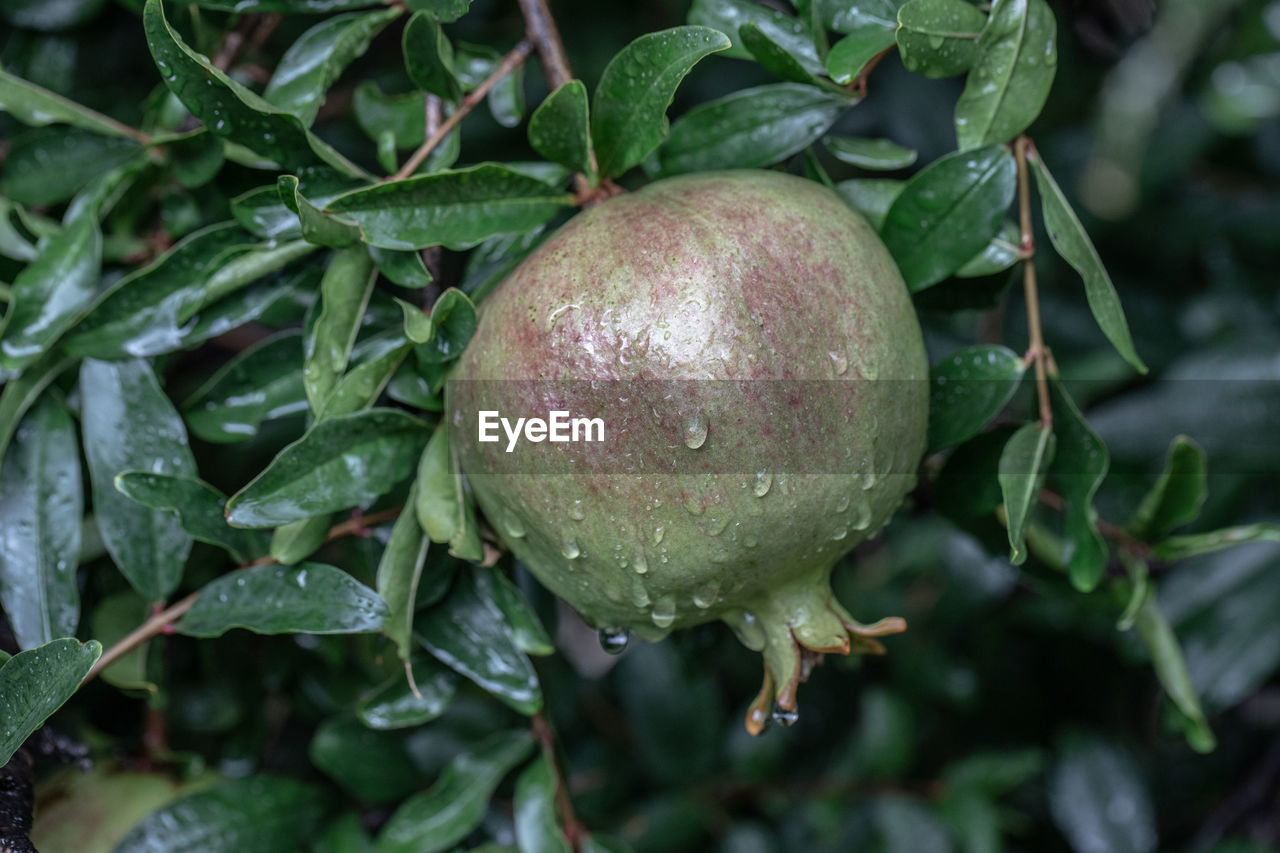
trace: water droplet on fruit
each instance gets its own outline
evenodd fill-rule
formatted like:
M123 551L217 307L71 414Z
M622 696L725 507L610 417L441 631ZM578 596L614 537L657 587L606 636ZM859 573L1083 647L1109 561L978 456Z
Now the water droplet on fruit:
M864 498L857 505L853 522L853 528L860 531L865 530L870 526L872 512L871 511L870 502Z
M752 492L757 497L764 497L769 491L773 482L773 474L767 469L762 469L756 472Z
M570 509L568 514L571 519L579 522L585 518L585 511L582 506L582 499L575 499Z
M660 544L663 540L665 533L665 526L660 525L655 528L653 535L653 541L655 545Z
M843 540L848 534L848 528L842 526L835 531L831 536L832 541L836 541Z
M526 534L526 530L519 518L512 514L505 519L505 526L507 535L515 539L523 538Z
M696 516L702 515L705 511L703 504L693 497L689 497L684 503L684 507L689 514Z
M576 559L580 556L581 552L579 545L574 539L570 537L565 540L562 546L562 554L567 558L571 560Z
M829 351L828 354L832 361L833 369L836 375L842 375L846 373L848 369L848 359L842 347L841 349Z
M716 603L718 596L718 590L713 584L706 587L695 591L692 597L692 601L697 608L705 610L711 607Z
M683 439L686 446L694 450L701 448L705 443L709 429L709 424L705 415L700 410L687 417L683 425Z
M642 550L637 550L633 562L633 569L638 574L645 574L648 570L648 565L647 560Z
M799 717L798 711L792 710L786 710L775 704L772 711L770 718L772 722L784 727L791 727L798 721Z
M707 534L711 536L718 536L722 534L729 524L729 519L728 515L714 516L709 517L704 529Z
M611 655L621 654L629 645L630 635L626 630L614 628L603 628L598 631L598 639L602 650Z
M674 596L666 595L654 602L651 614L651 619L654 625L659 628L668 628L675 622L676 608Z
M836 505L836 513L843 513L849 508L851 500L850 496L846 494L841 496Z

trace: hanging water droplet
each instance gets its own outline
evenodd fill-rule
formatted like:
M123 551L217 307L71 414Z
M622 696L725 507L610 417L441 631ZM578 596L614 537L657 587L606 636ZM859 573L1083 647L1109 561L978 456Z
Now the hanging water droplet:
M653 541L655 545L661 544L665 534L665 526L660 525L655 528L653 535Z
M772 722L784 727L788 727L793 726L798 721L799 717L798 711L783 709L775 703L770 717Z
M743 539L743 545L747 548L755 548L758 544L758 540L753 536L749 534L746 534Z
M853 529L861 531L867 529L870 525L872 513L870 503L864 498L856 507L853 523Z
M659 628L668 628L675 622L676 606L674 597L670 595L660 597L653 605L651 613L651 619L654 625Z
M851 501L851 497L847 494L841 496L836 505L836 513L842 513L849 509Z
M614 628L603 628L598 631L598 639L602 650L611 655L621 654L629 645L630 635L626 630Z
M842 347L838 349L830 351L828 354L832 361L833 369L836 375L842 375L846 373L848 369L848 359Z
M566 558L571 560L576 559L580 556L581 552L579 545L572 537L565 539L562 548L562 553Z
M764 497L769 491L773 482L773 474L767 469L762 469L756 472L753 487L753 494L757 497Z
M633 569L638 574L645 574L648 570L648 564L645 556L643 550L637 550L633 562Z
M696 516L702 515L705 511L703 504L694 497L689 497L684 503L684 507L689 514Z
M632 602L634 606L640 608L647 607L650 603L650 598L647 591L643 585L637 582L632 592Z
M696 450L703 446L707 438L709 426L706 416L699 410L686 418L683 427L683 441L688 448Z
M582 499L575 499L569 510L568 514L571 519L579 522L585 518L585 511L582 505Z
M729 515L724 515L716 516L709 516L704 529L707 534L711 536L720 536L728 526L729 522Z
M831 536L832 541L837 541L842 540L848 536L848 528L842 526L835 531Z
M718 596L718 590L713 584L706 587L695 591L692 597L692 601L697 608L705 610L710 608L716 603Z
M505 520L504 525L508 536L515 539L523 538L526 534L526 530L521 521L516 515L510 515Z

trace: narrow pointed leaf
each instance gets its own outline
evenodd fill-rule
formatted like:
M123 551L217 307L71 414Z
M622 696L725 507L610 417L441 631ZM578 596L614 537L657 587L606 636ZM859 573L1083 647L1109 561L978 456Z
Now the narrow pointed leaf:
M0 112L6 112L24 124L35 126L54 124L65 124L107 135L118 136L129 136L128 128L115 120L96 112L36 84L0 69Z
M978 54L978 40L988 20L978 8L962 0L911 0L902 6L898 13L899 27L895 36L903 63L910 71L934 78L947 77L963 73L971 68Z
M362 723L372 729L389 730L417 727L437 718L447 710L458 690L459 677L419 651L412 659L413 685L410 684L407 673L397 673L362 699L357 707L357 714Z
M331 418L354 413L373 405L411 351L411 344L394 330L389 330L363 342L353 351L352 360L357 362L338 382L326 400L318 417Z
M756 61L773 75L781 80L815 86L824 86L833 88L831 82L809 70L801 57L791 53L767 34L756 23L746 23L739 28L738 39ZM805 43L807 57L813 57L813 45L811 39Z
M266 545L265 538L257 532L234 528L227 524L223 512L226 496L211 485L195 478L152 473L145 471L126 471L116 476L115 485L119 491L142 506L156 510L176 513L182 527L193 539L223 548L238 562L246 562L262 554Z
M534 149L548 159L587 176L590 181L595 179L591 142L587 91L581 80L570 80L560 86L543 101L530 117L528 131L529 142Z
M402 47L405 60L405 68L410 78L417 87L442 98L447 101L455 101L460 97L461 91L454 67L454 56L452 46L436 18L428 12L416 12L410 19L403 32Z
M1197 518L1207 497L1207 466L1205 452L1192 439L1180 434L1170 443L1162 472L1150 491L1144 496L1128 526L1134 535L1145 541L1152 541Z
M74 694L85 676L102 653L102 645L94 640L84 644L72 638L63 638L14 655L0 665L0 697L5 698L0 708L0 766L5 765L31 733L42 726L46 719Z
M592 106L592 137L597 157L597 166L602 177L618 176L638 164L661 143L668 130L666 112L682 79L699 60L711 53L727 49L731 43L725 35L708 27L684 26L648 34L637 38L615 56L606 67L595 90Z
M1072 584L1081 591L1092 591L1103 578L1109 551L1097 527L1097 515L1093 499L1109 468L1110 455L1105 445L1091 429L1076 405L1066 393L1060 380L1052 377L1050 387L1056 448L1050 472L1064 503L1064 520L1063 535L1072 544L1068 568Z
M522 651L532 655L544 656L554 653L554 646L541 621L522 591L506 576L492 567L480 566L475 569L477 582L482 594L493 600L498 607L511 630L513 640Z
M929 452L960 444L982 431L993 418L1001 412L1021 383L1026 368L1020 357L1005 346L983 346L962 348L934 365L930 371Z
M902 169L914 164L919 154L915 150L906 148L886 139L866 139L851 137L828 137L825 141L826 149L839 160L869 170L893 170Z
M76 362L56 351L45 356L23 371L21 375L6 382L0 392L0 470L2 470L6 451L21 419L48 385Z
M1150 596L1137 613L1136 624L1139 634L1151 657L1156 674L1167 695L1185 718L1187 739L1191 746L1199 752L1209 752L1214 749L1216 740L1206 718L1198 695L1188 672L1181 645L1154 596Z
M463 488L451 454L448 429L442 425L436 429L420 458L417 471L417 489L415 508L421 526L433 543L449 543L451 553L464 559L480 559L481 549L473 510Z
M422 529L412 508L416 502L417 482L415 481L406 499L408 511L402 512L396 521L379 562L376 577L377 592L388 605L388 615L383 631L396 646L400 658L407 662L411 659L413 648L413 626L418 585L425 564L430 542Z
M339 252L330 263L321 284L321 311L307 346L303 370L303 379L307 397L313 411L320 412L345 369L376 280L376 269L364 248L357 246Z
M362 234L356 225L337 216L326 213L309 200L300 192L298 179L294 176L282 175L278 180L277 188L284 203L299 218L300 232L304 239L314 244L338 248L344 248L360 242Z
M1280 525L1261 522L1225 528L1205 533L1171 536L1153 546L1152 555L1158 559L1172 562L1253 542L1280 542Z
M1015 565L1023 564L1027 555L1025 540L1029 517L1038 499L1050 463L1054 454L1054 436L1052 430L1035 423L1028 423L1019 428L1009 439L1001 453L998 469L998 480L1002 494L1011 551L1010 561Z
M835 82L844 85L853 82L874 57L894 44L895 33L894 28L872 24L856 28L833 45L825 60L826 71Z
M417 251L402 251L383 249L370 246L368 251L377 265L381 274L391 282L400 286L410 288L421 288L430 284L433 279L423 260L421 253Z
M131 138L104 135L79 128L50 127L32 130L14 137L0 173L0 192L17 202L29 205L46 205L66 201L91 182L141 156L146 149Z
M516 842L519 853L571 853L571 848L557 819L556 802L556 787L558 783L545 757L538 757L523 770L517 780L515 792L514 817Z
M269 555L281 564L292 566L311 556L328 541L332 518L331 514L324 514L279 526L272 533L269 548Z
M1010 268L1022 258L1018 226L1010 220L1005 220L999 231L979 254L969 260L954 273L957 278L968 278L990 276Z
M306 411L308 407L302 376L302 334L290 329L268 338L237 355L215 374L183 404L186 421L192 432L205 441L224 443L244 441L254 436L263 422Z
M722 52L727 58L750 59L753 55L741 41L740 32L744 25L753 25L771 41L795 57L806 70L813 74L822 73L823 68L814 46L812 33L801 19L752 0L694 0L687 17L688 24L714 28L727 36L733 44Z

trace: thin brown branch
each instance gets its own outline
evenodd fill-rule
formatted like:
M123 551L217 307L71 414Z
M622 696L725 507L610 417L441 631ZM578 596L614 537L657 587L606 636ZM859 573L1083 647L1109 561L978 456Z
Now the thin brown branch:
M1047 428L1052 427L1052 414L1047 377L1047 367L1050 355L1045 345L1042 333L1037 281L1034 263L1035 246L1031 215L1030 186L1028 170L1028 151L1031 141L1026 135L1020 135L1013 144L1016 163L1019 214L1023 259L1024 289L1029 335L1029 346L1028 357L1034 364L1040 419L1043 426Z
M493 72L463 99L456 110L444 120L393 176L391 180L401 180L413 175L434 149L441 143L460 121L482 101L497 82L521 65L532 51L532 43L526 38L505 55Z
M224 73L231 68L247 48L260 49L281 21L281 14L268 14L266 15L247 15L236 27L225 34L217 52L212 61L213 66Z
M574 853L581 853L582 847L589 837L587 830L578 820L573 808L567 785L560 771L556 755L554 733L543 712L539 711L531 717L531 728L554 778L556 807L565 838L569 843Z
M573 78L559 32L546 0L519 0L519 5L526 24L527 37L536 45L540 61L543 66L549 89L553 91Z
M889 53L896 49L896 45L891 45L873 56L865 65L851 84L850 88L858 93L861 98L867 95L869 77L872 72Z

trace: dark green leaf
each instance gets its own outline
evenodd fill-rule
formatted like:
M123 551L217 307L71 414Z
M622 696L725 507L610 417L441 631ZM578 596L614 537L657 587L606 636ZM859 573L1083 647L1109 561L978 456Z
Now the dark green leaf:
M956 270L955 276L959 278L969 278L990 276L1010 268L1022 258L1019 228L1012 221L1006 220L1001 226L1000 230L980 253Z
M421 288L427 286L432 280L431 273L427 268L420 252L416 251L402 251L383 249L370 246L368 250L378 267L381 274L391 282L400 286L410 288Z
M203 186L215 178L225 163L225 143L223 139L202 128L165 143L165 149L169 154L173 177L182 187L195 188Z
M1187 721L1186 733L1188 741L1198 752L1211 752L1215 745L1215 738L1205 716L1198 696L1187 669L1181 646L1154 596L1148 598L1138 611L1135 622L1143 642L1151 656L1157 676L1166 693Z
M106 647L110 647L121 640L145 621L154 612L150 604L130 589L102 598L89 616L88 632ZM150 692L156 690L156 686L147 679L147 662L150 642L144 642L103 669L98 675L107 683L125 690L142 690Z
M417 471L417 490L415 509L421 526L433 543L449 543L451 552L464 559L479 559L481 555L479 538L473 510L463 488L451 454L448 429L440 426L435 430L420 459Z
M324 634L367 633L380 631L387 614L387 606L376 593L341 570L328 565L308 562L296 566L264 565L231 572L205 584L193 605L175 626L179 633L197 637L216 637L234 628L243 628L259 634L301 633Z
M551 640L532 606L518 587L502 573L491 567L480 566L475 568L477 583L482 595L493 600L497 605L512 633L512 637L518 648L531 655L551 655L555 650Z
M1010 560L1014 565L1021 565L1026 558L1025 538L1029 517L1038 500L1045 476L1054 455L1055 439L1052 430L1034 422L1023 425L1009 439L1000 457L998 475L1005 511L1011 553Z
M0 111L8 113L24 124L38 126L53 124L65 124L107 135L128 136L128 128L118 122L35 84L0 69Z
M572 201L572 197L541 181L490 162L473 167L388 182L337 197L328 206L327 211L339 213L361 226L366 242L382 248L407 250L439 245L452 249L466 249L497 234L526 231L548 220Z
M174 513L144 508L115 489L115 477L124 471L141 470L194 478L197 472L183 422L162 390L148 362L140 360L107 362L87 359L81 364L82 426L85 453L91 477L95 517L106 549L135 590L150 602L164 600L178 586L192 542Z
M582 173L594 182L595 172L593 166L594 156L591 146L587 91L581 80L569 80L554 91L539 105L530 118L528 136L531 146L549 160L559 163L573 171Z
M802 84L779 83L742 90L720 99L701 104L684 115L672 126L670 137L659 151L660 171L664 175L729 168L746 168L770 165L797 153L822 136L851 102L845 97Z
M1074 586L1081 591L1089 591L1095 588L1104 575L1108 554L1107 546L1097 528L1097 513L1093 505L1094 496L1109 469L1110 455L1105 445L1092 430L1057 378L1052 377L1050 386L1056 441L1056 452L1049 472L1064 501L1064 536L1072 545L1069 566L1070 578Z
M514 816L516 840L519 853L573 853L558 822L556 808L556 787L558 782L546 758L540 756L523 770L517 780L515 793Z
M68 358L56 352L47 355L24 370L21 375L6 382L0 394L0 464L5 457L5 453L22 417L48 385L59 375L75 363L73 359Z
M204 8L227 12L251 13L320 14L381 5L380 0L199 0L195 5Z
M894 28L874 24L857 28L833 45L826 59L825 65L827 72L836 83L848 84L853 82L873 58L894 44L895 33Z
M978 150L958 152L939 158L912 178L893 201L881 230L884 241L897 262L909 289L917 292L945 279L981 251L998 231L1016 190L1016 171L1013 159L1003 146L993 145Z
M82 491L79 449L74 423L63 407L46 397L23 419L8 450L4 476L0 478L0 601L19 646L26 650L60 637L74 636L79 619L80 599L76 578L81 539Z
M299 218L300 232L306 241L319 245L340 248L347 247L360 242L362 234L356 225L337 216L326 213L310 201L300 192L298 178L283 174L278 180L277 188L285 206Z
M356 246L337 253L331 261L321 284L321 311L305 350L303 377L307 398L313 411L319 413L324 409L327 401L345 370L376 280L376 269L364 247Z
M518 64L515 68L494 82L488 96L489 109L495 120L504 127L516 127L523 117L525 108L523 71L523 64ZM459 45L455 58L455 72L465 91L469 91L479 86L497 70L504 55L492 48L475 45Z
M328 541L332 518L330 514L324 514L279 526L272 532L269 553L272 558L285 565L295 565L313 554Z
M816 0L824 24L827 28L843 33L849 33L864 27L877 26L891 30L897 27L897 13L903 0L858 0L854 2L847 0Z
M1136 353L1121 304L1112 282L1092 242L1060 188L1039 156L1035 154L1032 158L1045 226L1055 250L1079 273L1084 281L1087 300L1094 317L1101 329L1122 356L1142 374L1148 370Z
M243 441L254 436L262 422L306 411L308 407L302 379L302 341L300 331L289 330L270 337L241 352L216 373L183 404L187 424L193 433L205 441L227 443Z
M91 299L98 282L102 251L102 237L93 211L87 211L42 245L39 257L18 274L12 285L12 300L0 326L0 365L16 368L31 365L69 327Z
M33 261L38 255L38 251L33 243L15 227L11 215L16 210L21 209L8 199L0 197L0 255L17 261L26 262Z
M406 509L397 519L378 565L376 583L378 593L388 605L389 612L384 632L396 645L400 658L406 662L410 660L413 648L413 625L418 584L425 563L430 541L421 528L414 511L418 486L415 480L406 499Z
M410 728L424 724L440 716L451 705L458 688L458 678L449 670L443 668L428 657L420 653L412 659L412 684L407 673L394 675L362 699L357 707L357 713L361 721L370 728L382 730Z
M1139 538L1149 541L1165 536L1175 529L1196 519L1207 497L1207 466L1205 453L1192 439L1180 434L1170 444L1161 474L1149 492L1144 496L1129 525L1130 530Z
M1175 536L1170 536L1152 547L1152 555L1158 559L1171 562L1221 550L1252 542L1280 542L1280 525L1268 523L1254 523L1225 528L1205 533Z
M358 363L343 376L327 399L318 417L330 418L354 413L373 405L411 350L411 345L398 331L391 329L365 340L353 351L352 359Z
M954 76L968 71L973 64L978 53L978 40L987 20L979 9L963 0L911 0L901 7L898 14L899 26L896 37L903 63L910 71L934 78Z
M423 11L431 13L443 23L452 23L465 15L470 6L471 0L407 0L406 6L413 12Z
M998 0L977 42L977 53L955 111L955 124L959 146L962 150L1009 141L1026 129L1038 116L1047 99L1055 74L1057 61L1056 25L1052 11L1043 0Z
M1005 407L1020 384L1026 367L1016 353L1001 345L964 347L936 364L930 370L929 448L931 452L962 443L980 432Z
M0 668L0 697L4 698L0 710L0 767L5 764L33 731L41 727L47 718L72 696L102 652L102 645L95 641L83 643L66 637L20 653L6 660Z
M151 473L146 471L127 471L117 475L115 482L116 488L131 499L149 509L173 512L177 515L182 527L193 539L223 548L238 562L246 562L261 554L266 543L263 536L255 532L229 527L222 512L227 498L219 490L196 478Z
M398 733L374 730L364 726L352 718L344 716L326 719L315 732L308 749L310 761L344 789L364 803L387 803L397 801L421 787L424 780L407 751L404 737Z
M356 87L353 97L353 106L358 124L371 140L376 142L385 134L390 134L393 149L415 148L424 142L425 114L422 94L415 92L387 95L372 81L365 80Z
M839 160L869 170L895 170L908 167L916 161L918 154L915 150L900 146L888 139L868 139L849 137L827 137L824 142L828 150Z
M79 128L49 127L34 129L13 138L0 175L0 191L17 202L30 205L46 205L66 201L95 179L141 156L144 150L138 142L126 137L110 136Z
M1077 853L1151 853L1157 849L1156 826L1147 786L1130 758L1118 748L1092 738L1077 738L1065 743L1049 781L1049 804L1055 821ZM1116 803L1124 803L1124 809L1117 808Z
M459 290L449 288L438 298L431 311L428 322L415 334L406 321L406 332L418 345L416 352L420 361L428 363L440 363L453 360L460 356L476 330L478 320L475 307L467 296Z
M533 743L528 731L519 730L496 733L452 761L432 788L408 799L398 808L384 827L377 841L377 853L437 853L451 848L480 824L492 795L503 778L532 751Z
M154 812L135 827L116 849L114 853L280 853L297 849L315 834L327 812L323 792L314 786L284 778L256 775L222 782L215 788L186 796Z
M475 248L468 258L460 288L478 304L526 257L547 237L547 230L543 227L538 227L522 234L502 235L489 239Z
M283 55L262 95L265 101L299 117L305 125L310 125L323 102L327 91L351 62L365 53L373 39L389 22L401 14L400 9L393 8L369 13L354 13L332 17L309 29L299 37Z
M687 19L689 24L711 27L725 34L732 42L731 46L724 49L724 56L743 59L752 59L752 54L740 41L740 30L745 25L753 25L772 42L793 56L811 74L822 73L823 67L814 47L812 35L802 20L751 0L694 0Z
M314 844L311 853L373 853L373 842L364 827L362 817L354 812L347 812L334 820L329 824L322 835Z
M807 68L805 62L801 58L791 53L764 33L756 23L745 23L740 29L738 35L739 40L759 64L780 80L836 89L827 79L818 76ZM805 51L811 58L813 54L813 44L811 39L805 42Z
M661 143L668 130L666 112L682 79L701 58L729 47L731 43L725 35L709 27L687 26L647 34L638 38L613 57L605 69L594 93L591 133L601 177L615 177L637 165Z
M419 642L438 659L523 714L533 714L542 707L542 693L534 670L528 658L516 645L512 630L505 622L502 612L471 573L462 573L445 600L420 616L417 627Z
M143 15L148 44L159 71L167 86L210 131L243 146L292 172L304 166L324 163L347 175L362 176L362 171L327 144L311 134L297 116L273 106L214 67L179 38L165 19L161 0L147 0Z
M891 206L906 185L905 181L889 179L856 179L839 182L834 188L848 204L863 215L874 228L880 230Z
M302 438L284 448L263 472L228 501L227 518L233 525L245 527L271 527L325 513L350 508L381 495L414 471L413 466L428 436L420 421L399 410L376 408L318 422Z
M448 101L456 101L462 92L454 70L453 48L434 16L426 12L416 12L410 19L403 32L402 47L405 60L405 68L415 85Z

